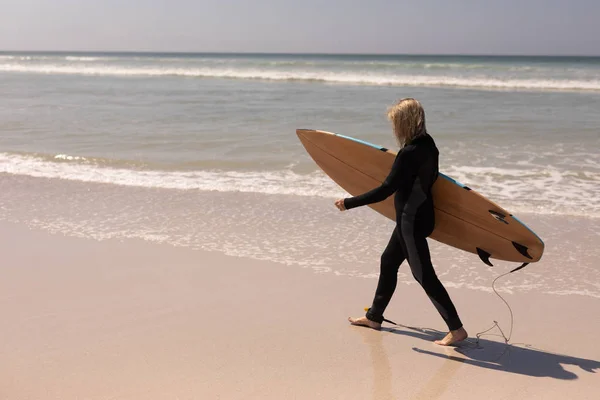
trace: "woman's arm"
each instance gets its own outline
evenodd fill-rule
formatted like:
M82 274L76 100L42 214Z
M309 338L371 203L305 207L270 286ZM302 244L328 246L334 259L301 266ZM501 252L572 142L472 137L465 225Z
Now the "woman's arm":
M371 204L383 201L405 185L413 183L411 178L416 175L418 168L416 154L414 146L409 145L401 150L397 155L395 159L390 172L384 181L380 186L360 195L353 197L344 199L344 207L348 209Z

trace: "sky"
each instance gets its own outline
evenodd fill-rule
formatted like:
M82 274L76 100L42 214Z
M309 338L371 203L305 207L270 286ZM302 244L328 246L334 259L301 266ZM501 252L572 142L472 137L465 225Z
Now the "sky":
M0 0L0 50L61 51L121 51L340 53L436 54L581 55L600 55L600 0L270 0Z

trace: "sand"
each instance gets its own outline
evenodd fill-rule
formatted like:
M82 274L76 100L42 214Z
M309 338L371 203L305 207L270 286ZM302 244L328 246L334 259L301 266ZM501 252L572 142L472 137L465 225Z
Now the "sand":
M431 343L445 327L419 286L400 284L385 317L413 328L387 326L382 332L350 326L345 318L362 314L362 308L369 305L377 280L315 273L311 268L303 268L133 240L94 241L27 229L21 225L0 222L0 399L12 399L455 399L597 399L600 392L600 345L596 342L600 326L600 299L577 295L505 294L514 312L513 346L508 349L499 336L485 337L476 348L471 342L456 348L444 348ZM510 327L509 314L504 304L492 293L452 288L448 289L470 334L487 329L496 319L507 334Z

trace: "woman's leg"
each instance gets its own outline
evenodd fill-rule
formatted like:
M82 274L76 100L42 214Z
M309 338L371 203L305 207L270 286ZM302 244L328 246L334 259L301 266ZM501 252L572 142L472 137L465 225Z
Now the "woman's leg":
M450 331L456 330L462 327L462 323L458 315L454 305L449 295L443 285L438 278L435 272L431 261L429 249L426 238L422 236L414 234L414 229L408 224L403 224L402 228L403 238L408 260L413 276L423 288L430 299L447 325Z
M397 273L400 265L406 258L403 251L403 246L397 227L393 232L388 243L381 257L380 268L380 275L373 303L365 316L357 318L350 317L349 321L354 325L366 326L375 329L380 329L385 309L389 303L397 285Z
M403 249L401 238L398 229L395 228L385 249L381 256L380 265L380 275L376 291L373 302L366 316L369 320L381 323L383 320L383 314L393 295L397 284L397 276L399 268L402 263L406 258Z

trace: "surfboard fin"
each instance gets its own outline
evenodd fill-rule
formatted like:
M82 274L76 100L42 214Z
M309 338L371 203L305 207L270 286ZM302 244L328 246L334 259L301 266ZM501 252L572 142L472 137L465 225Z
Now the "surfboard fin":
M525 257L529 259L533 259L532 258L528 253L528 248L525 246L520 244L513 241L512 243L516 250Z
M491 254L477 247L477 249L476 247L477 253L482 261L483 262L487 265L489 266L493 266L493 265L489 260L489 256L490 258Z
M504 214L497 212L493 210L488 210L488 211L492 217L501 222L508 225L509 223L505 220L506 216Z
M480 258L486 265L493 266L489 259L491 254L477 247L476 249L478 254ZM513 244L518 251L527 258L532 259L532 258L527 252L528 248L524 246L517 243L513 242ZM526 262L509 272L512 273L517 271L527 266L530 262Z

